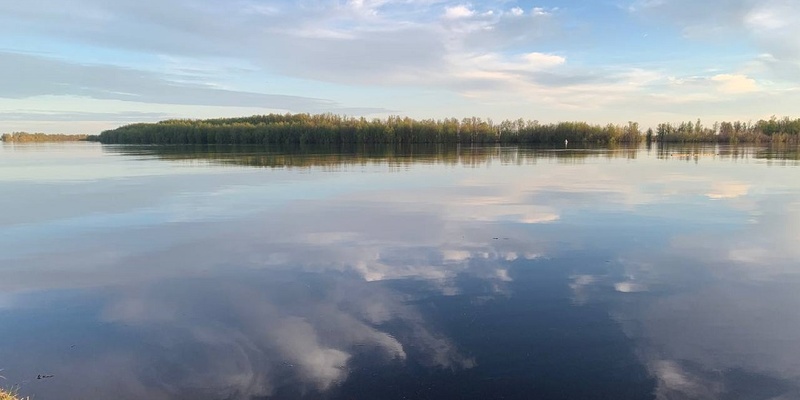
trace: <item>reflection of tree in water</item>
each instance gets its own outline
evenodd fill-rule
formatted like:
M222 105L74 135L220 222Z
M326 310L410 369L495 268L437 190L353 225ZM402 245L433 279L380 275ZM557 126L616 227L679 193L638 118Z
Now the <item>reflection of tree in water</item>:
M788 144L779 144L769 147L757 153L757 158L762 159L769 160L771 164L778 165L797 165L800 160L800 146Z
M800 160L800 148L797 144L779 143L761 146L751 145L725 145L696 143L698 144L673 144L665 143L657 147L657 158L690 161L697 161L708 158L723 160L769 160L785 165L797 165L797 161Z
M554 162L568 164L577 164L597 159L636 159L640 152L656 152L658 159L694 161L707 158L726 160L738 160L759 159L794 162L800 160L800 146L789 144L779 144L768 146L697 144L672 144L666 143L639 147L619 146L588 148L492 146L411 145L407 146L357 145L327 146L239 146L235 145L199 146L106 146L104 150L117 153L142 157L155 157L169 161L206 162L218 165L228 165L271 168L309 168L313 167L336 168L378 164L396 166L419 164L435 164L474 167L497 163L503 165L526 165L541 162Z
M346 145L340 146L226 146L105 146L106 151L142 157L153 157L173 161L201 161L215 164L274 168L341 167L376 164L397 165L426 164L437 164L467 166L480 166L492 163L519 165L536 163L540 161L552 161L562 163L580 163L592 159L624 158L635 159L638 151L636 147L610 147L579 149L539 147L535 148L499 146L460 146L436 145L382 146Z

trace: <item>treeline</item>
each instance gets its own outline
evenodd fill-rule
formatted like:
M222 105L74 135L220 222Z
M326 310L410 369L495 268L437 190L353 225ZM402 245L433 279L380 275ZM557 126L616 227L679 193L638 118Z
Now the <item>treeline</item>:
M498 124L492 121L476 118L433 120L415 120L410 118L392 117L385 119L354 118L328 114L315 115L303 114L272 114L251 117L203 120L171 120L154 123L137 123L102 132L99 136L90 139L110 144L255 144L263 145L280 144L301 144L322 145L355 143L368 144L543 144L562 143L566 140L596 144L637 143L643 139L637 124L632 122L625 126L609 124L605 126L593 125L583 122L565 122L554 124L541 124L537 121L504 121Z
M720 143L755 142L783 142L796 141L800 135L800 120L773 118L756 122L724 122L705 127L700 120L678 124L659 124L655 131L649 128L644 135L635 121L624 125L594 125L583 122L563 122L552 124L542 124L537 121L508 120L498 123L478 118L432 120L416 120L406 117L390 117L386 119L355 118L328 114L313 115L305 114L270 114L250 117L197 120L185 119L133 124L106 131L88 139L110 144L195 144L204 145L227 144L287 145L377 144L509 144L532 145L560 144L565 142L606 145L619 143L636 144L643 140L650 142L697 142Z
M743 142L748 143L771 142L797 142L800 135L800 119L791 119L787 117L780 119L774 116L767 120L760 120L754 123L740 121L715 123L711 126L704 126L699 119L695 122L685 122L675 125L664 123L658 125L655 132L651 128L646 132L646 141L672 142L676 143L681 142L736 143Z
M76 135L54 134L20 132L15 132L13 133L6 133L1 136L0 139L5 142L27 143L40 142L54 142L77 141L84 141L88 139L89 135Z

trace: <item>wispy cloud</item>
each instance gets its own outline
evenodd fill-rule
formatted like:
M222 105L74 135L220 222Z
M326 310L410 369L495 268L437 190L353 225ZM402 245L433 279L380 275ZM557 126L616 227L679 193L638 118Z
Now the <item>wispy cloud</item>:
M757 100L744 100L765 93L787 99L791 95L775 90L800 83L800 47L795 19L800 13L791 0L725 0L698 3L685 0L635 0L620 8L598 3L569 7L511 1L379 0L316 0L296 2L244 0L222 3L210 0L187 1L77 0L68 8L54 0L0 3L0 33L4 38L0 69L6 76L0 96L17 99L39 96L80 96L137 103L274 109L278 110L350 112L359 114L396 112L421 117L439 117L476 112L497 117L530 117L533 109L555 118L627 121L620 110L631 108L644 118L663 112L662 99L668 108L677 99L704 101L716 116L729 107L756 117ZM685 40L712 50L725 42L728 58L718 62L696 50L703 62L681 55L681 63L663 63L665 56L644 49L662 48L664 55L679 50ZM712 90L711 94L686 93L687 87L671 84L690 76L700 76ZM653 25L681 31L672 38L667 31L647 32ZM669 111L684 115L688 111L675 108ZM446 106L456 100L461 106ZM744 99L732 104L731 97Z
M95 121L128 122L155 121L169 118L171 114L151 112L118 112L110 113L88 112L53 112L31 111L13 111L11 112L0 112L0 119L6 121Z
M163 74L106 64L80 64L54 58L7 52L0 54L3 62L0 66L0 97L17 98L52 95L88 97L98 99L119 100L135 102L166 104L260 107L267 109L298 111L317 111L340 107L335 102L323 99L288 95L269 94L223 89L201 82L182 82L179 76ZM373 113L386 111L382 109L372 109Z
M712 40L718 43L733 38L753 40L763 54L768 54L771 62L766 66L777 69L788 67L794 69L800 67L800 42L796 39L800 34L800 28L792 22L800 18L800 6L793 0L772 0L766 1L744 0L726 0L703 2L696 2L681 0L637 0L630 5L632 14L667 23L680 27L687 37L703 40ZM784 74L776 75L783 79L790 78ZM796 73L792 81L798 82Z

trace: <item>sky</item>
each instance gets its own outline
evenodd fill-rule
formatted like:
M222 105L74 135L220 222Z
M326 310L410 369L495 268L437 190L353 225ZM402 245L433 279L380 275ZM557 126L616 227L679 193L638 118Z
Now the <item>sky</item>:
M745 121L778 116L800 117L800 0L553 0L531 1L497 0L453 1L431 0L87 0L0 0L0 132L96 133L125 124L175 118L203 118L291 112L330 113L377 118L398 115L419 118L482 117L498 120L519 118L549 122L578 120L604 124L637 121L646 127L660 122L741 120Z

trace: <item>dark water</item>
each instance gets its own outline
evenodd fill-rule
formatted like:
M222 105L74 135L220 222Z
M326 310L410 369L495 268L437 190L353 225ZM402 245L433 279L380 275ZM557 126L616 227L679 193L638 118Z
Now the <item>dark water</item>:
M0 366L1 384L38 399L234 399L291 398L360 399L800 399L800 172L797 148L735 147L688 147L624 149L419 148L307 149L109 147L91 144L0 146Z

